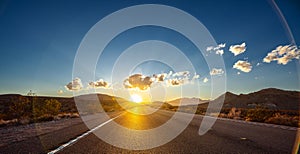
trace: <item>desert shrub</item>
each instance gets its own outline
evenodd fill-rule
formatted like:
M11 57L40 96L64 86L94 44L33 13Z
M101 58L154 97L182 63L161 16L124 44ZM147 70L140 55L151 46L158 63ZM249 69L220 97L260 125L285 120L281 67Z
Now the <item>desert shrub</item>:
M46 99L48 100L34 101L33 104L33 115L36 120L40 117L44 116L45 115L49 115L54 116L58 114L60 110L61 106L61 104L58 100L54 99Z
M241 108L240 111L241 109L240 117L243 119L245 119L247 116L248 109L245 109Z
M241 111L241 110L234 107L233 107L227 115L228 118L235 119L240 119Z
M196 112L196 114L199 114L204 115L206 111L206 108L202 107L199 107L198 105Z
M6 117L6 114L4 114L0 113L0 119L6 119L7 115Z
M41 102L34 102L33 105L33 116L35 119L42 116L46 113L45 110L46 110L44 106L45 103Z
M17 119L7 120L0 119L0 127L10 125L14 125L18 124L18 120Z
M286 115L282 115L279 113L275 113L273 117L268 118L265 122L274 124L285 125L298 127L299 119L299 117L297 116L291 116L284 114Z
M17 98L13 100L12 99L12 104L9 109L10 113L12 117L13 118L17 118L18 120L29 119L30 115L31 117L32 111L32 106L30 102L27 98L23 97L19 97Z
M58 100L54 99L48 99L44 101L46 102L45 103L44 110L45 108L45 113L54 116L52 115L57 115L59 113L61 106L61 104Z
M221 114L222 113L227 115L231 110L231 108L222 108L221 110Z
M223 113L220 113L218 117L223 118L227 118L227 114Z
M265 108L261 107L257 107L254 109L250 109L247 111L246 120L248 121L263 122L264 122L268 119L273 116L274 112L273 110L269 110Z

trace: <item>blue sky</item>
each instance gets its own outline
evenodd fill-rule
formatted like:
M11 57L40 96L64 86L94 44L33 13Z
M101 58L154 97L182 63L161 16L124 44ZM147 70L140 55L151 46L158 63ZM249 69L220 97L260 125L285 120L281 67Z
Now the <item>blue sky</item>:
M293 42L284 23L272 6L271 1L256 0L252 1L175 1L111 1L107 2L95 1L57 1L7 1L0 1L0 71L1 75L0 82L0 94L13 93L25 94L31 89L39 95L45 95L58 96L57 91L63 90L62 96L72 96L71 92L64 87L73 79L72 75L73 63L77 50L83 38L90 28L104 17L120 9L134 5L143 4L162 4L172 6L187 12L204 24L218 44L225 43L223 58L225 63L227 80L227 90L236 93L247 93L269 87L293 90L299 90L299 80L297 68L299 61L294 59L286 64L279 64L275 61L268 63L262 62L268 53L275 49L280 45L285 46ZM196 73L200 75L197 81L201 89L207 89L202 91L199 97L209 98L210 82L203 83L204 78L211 78L204 56L198 50L187 38L172 30L154 26L145 26L131 29L122 33L111 42L106 48L98 62L95 78L110 81L113 64L124 50L136 43L148 40L158 40L170 43L178 48L191 60L196 72L188 71L192 74ZM295 42L299 47L300 41L300 23L296 20L300 19L300 6L298 1L275 1L283 14L289 26L294 37ZM136 67L132 73L140 72L148 76L160 73L169 73L172 69L157 62L149 62ZM250 63L252 67L251 71L247 73L232 67L239 59ZM245 42L247 47L245 52L235 56L229 51L230 45L239 45ZM112 94L105 89L99 89L99 92ZM82 81L85 87L89 81ZM179 97L174 94L167 98ZM121 83L125 79L119 79ZM193 91L193 87L188 90ZM189 98L195 96L191 94Z

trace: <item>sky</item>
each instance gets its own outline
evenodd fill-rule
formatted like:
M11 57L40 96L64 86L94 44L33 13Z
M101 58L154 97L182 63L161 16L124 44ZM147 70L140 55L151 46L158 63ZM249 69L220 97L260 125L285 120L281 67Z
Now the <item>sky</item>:
M145 100L168 100L180 97L199 97L205 99L211 99L212 82L211 77L217 78L226 77L226 90L238 94L251 92L270 87L288 90L299 90L299 67L300 23L300 7L299 2L282 0L277 2L259 0L233 1L176 1L90 1L70 0L28 1L0 0L0 7L0 94L16 93L25 95L30 89L38 95L55 96L72 96L74 92L80 91L84 93L96 92L129 98L131 94L138 93L143 96ZM184 11L193 16L204 25L216 42L216 45L207 45L205 49L199 50L191 40L181 33L165 27L150 25L142 26L129 29L119 34L107 45L98 59L94 74L94 81L85 81L79 76L73 76L73 66L79 46L89 30L100 20L114 12L127 7L143 4L160 4L170 6ZM209 68L206 60L207 56L220 57L224 62L224 69L216 68ZM131 68L125 68L132 62L144 58L149 53L155 53L156 59L140 62ZM173 60L172 66L159 59L164 56L168 60ZM187 67L183 60L188 59L192 67ZM165 19L166 22L180 19L175 17L171 19ZM182 55L172 54L179 50ZM97 34L101 38L102 34Z

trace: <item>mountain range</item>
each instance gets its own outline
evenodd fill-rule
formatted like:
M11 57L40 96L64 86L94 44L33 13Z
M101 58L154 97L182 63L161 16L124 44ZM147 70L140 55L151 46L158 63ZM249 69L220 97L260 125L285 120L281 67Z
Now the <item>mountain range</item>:
M263 106L274 109L283 110L290 110L299 111L300 93L299 91L290 91L272 88L269 88L247 94L241 94L237 95L230 92L227 92L214 100L204 100L197 98L180 98L165 102L152 102L153 106L160 106L162 105L168 108L173 107L180 105L190 106L191 105L197 105L201 107L206 108L209 102L216 102L224 100L223 108L230 108L234 107L239 108L253 108L257 106ZM36 102L43 101L47 99L55 99L59 101L62 105L61 110L63 112L78 112L76 107L83 105L87 111L93 110L97 109L95 101L99 102L96 98L100 100L101 104L105 111L110 111L119 110L136 105L122 98L101 94L89 94L73 97L57 97L35 96L34 98ZM0 95L0 114L4 114L9 112L9 107L12 103L12 102L18 98L25 98L32 99L32 96L24 96L16 94L7 94L3 95ZM77 104L75 105L74 97L76 100ZM84 111L84 109L81 110Z

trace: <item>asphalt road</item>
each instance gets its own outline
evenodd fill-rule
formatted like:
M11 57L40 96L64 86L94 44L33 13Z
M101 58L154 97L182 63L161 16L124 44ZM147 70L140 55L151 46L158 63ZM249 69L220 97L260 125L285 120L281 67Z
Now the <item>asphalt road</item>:
M129 129L138 131L145 130L145 131L157 128L169 120L173 116L174 112L159 110L154 113L149 115L138 115L127 112L110 114L110 117L116 119L111 120L102 115L87 116L83 117L87 124L90 128L96 128L91 131L86 125L82 123L66 128L36 137L33 137L21 142L14 143L5 147L1 147L0 153L44 153L52 151L56 149L58 153L173 153L261 153L291 153L293 149L297 132L296 128L266 124L254 123L232 120L218 119L214 125L207 133L202 136L198 135L198 130L203 117L199 115L195 115L186 129L174 139L167 143L158 147L146 150L129 150L116 147L101 140L97 135L100 134L109 136L113 134L120 137L115 139L121 144L130 144L136 147L142 146L146 142L141 142L141 139L131 134L125 132L117 131L112 127L114 122ZM167 132L171 132L176 127L182 125L186 122L187 113L180 113L182 118L177 118L173 128L169 127ZM137 112L147 112L147 110L152 110L145 107L137 108ZM159 140L164 134L154 136ZM151 138L146 136L141 138L145 141ZM156 140L152 140L148 142L156 142ZM61 145L65 146L57 149ZM122 138L126 137L126 140Z

